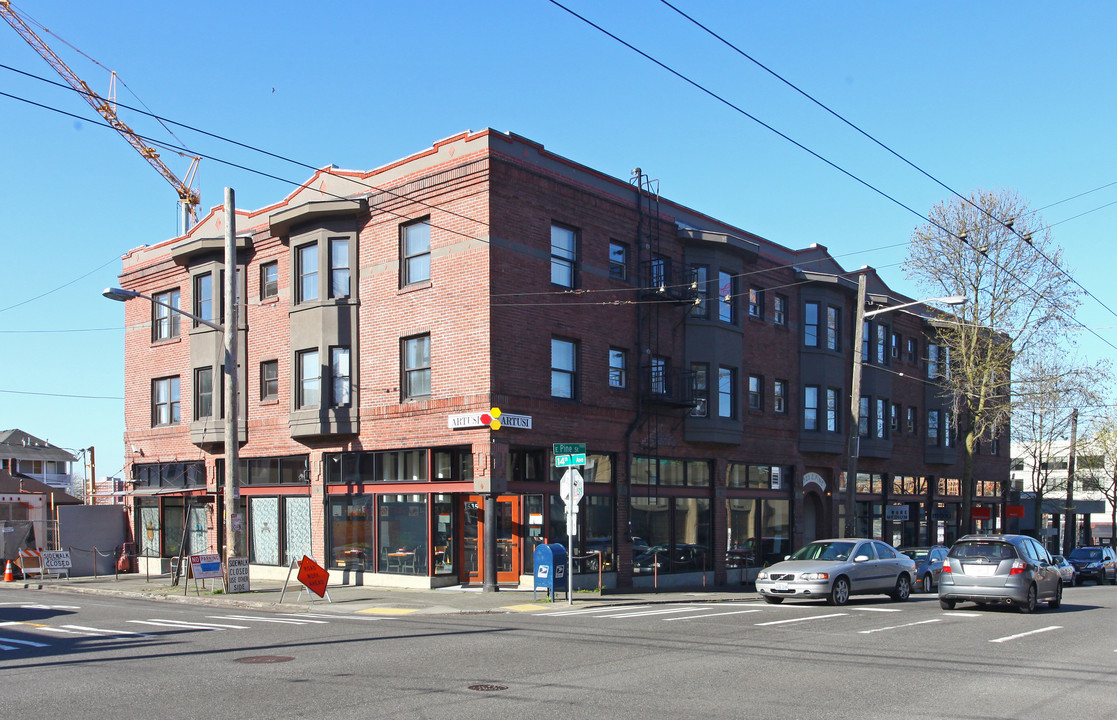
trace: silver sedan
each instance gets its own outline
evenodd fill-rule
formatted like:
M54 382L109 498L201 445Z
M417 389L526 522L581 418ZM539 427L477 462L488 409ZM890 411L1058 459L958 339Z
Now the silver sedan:
M825 599L830 605L844 605L852 594L887 594L897 601L905 601L909 597L915 572L915 564L913 560L882 541L860 538L841 538L815 541L805 546L786 559L760 571L756 581L756 588L768 603L779 603L787 598L810 599Z

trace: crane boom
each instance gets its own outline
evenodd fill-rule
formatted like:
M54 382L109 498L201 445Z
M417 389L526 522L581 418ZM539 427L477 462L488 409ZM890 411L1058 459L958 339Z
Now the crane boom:
M200 199L198 192L187 184L196 173L199 157L193 157L187 176L187 182L183 182L161 159L158 152L146 143L126 124L118 117L113 106L81 80L34 31L11 6L10 0L0 0L0 14L27 43L97 112L158 172L172 185L179 197L179 202L189 218L184 224L183 233L197 220L197 209Z

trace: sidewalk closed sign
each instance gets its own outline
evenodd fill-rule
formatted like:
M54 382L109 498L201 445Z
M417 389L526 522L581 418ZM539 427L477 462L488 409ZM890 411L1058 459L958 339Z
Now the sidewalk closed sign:
M216 554L203 554L199 555L191 555L189 559L192 577L196 579L219 578L223 578L222 566L220 556Z
M227 585L229 593L242 593L250 591L250 583L249 560L245 557L230 557L228 561L228 570Z
M42 567L48 572L56 570L67 569L71 568L71 560L69 551L44 551L42 554Z

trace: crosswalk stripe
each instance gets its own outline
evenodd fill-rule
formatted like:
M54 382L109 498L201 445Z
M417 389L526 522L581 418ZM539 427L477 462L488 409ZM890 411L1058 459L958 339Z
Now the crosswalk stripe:
M814 620L845 616L847 613L835 613L831 614L787 619L777 621L773 621L755 624L758 626L766 626Z
M181 629L211 630L232 629L249 629L249 626L234 625L211 623L206 624L172 620L160 619L154 619L150 620L130 620L126 622L148 625Z
M1062 629L1062 626L1049 626L1034 630L1017 634L989 640L989 642L996 643L1001 643L1021 638L1027 636L1053 630Z

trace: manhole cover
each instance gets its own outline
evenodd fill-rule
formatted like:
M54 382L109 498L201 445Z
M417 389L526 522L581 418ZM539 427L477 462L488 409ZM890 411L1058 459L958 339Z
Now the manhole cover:
M293 660L295 658L288 656L265 655L263 656L251 656L234 659L236 662L248 664L256 664L279 663Z
M470 685L468 689L476 691L500 691L509 689L505 686L490 684L478 684L474 685Z

